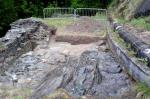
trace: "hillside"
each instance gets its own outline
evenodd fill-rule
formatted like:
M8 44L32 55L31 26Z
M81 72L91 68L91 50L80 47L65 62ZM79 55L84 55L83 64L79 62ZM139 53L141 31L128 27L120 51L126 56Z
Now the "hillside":
M126 20L130 20L136 17L136 18L141 16L145 16L149 14L150 10L150 0L114 0L110 6L109 10L111 10L115 13L112 14L116 16L116 17L120 17L125 19Z

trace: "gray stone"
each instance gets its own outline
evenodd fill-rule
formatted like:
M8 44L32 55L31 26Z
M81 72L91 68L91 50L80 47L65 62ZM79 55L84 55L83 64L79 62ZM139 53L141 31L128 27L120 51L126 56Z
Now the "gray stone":
M34 94L33 92L33 96L32 94L31 99L39 99L39 97L41 97L45 95L53 92L58 88L59 88L62 82L63 78L63 76L59 76L61 77L56 77L51 80L49 80L45 82L42 83L44 84L41 84L38 88ZM45 86L46 85L48 86Z
M32 18L28 18L26 19L21 19L16 21L11 24L11 28L6 34L2 39L1 37L1 43L6 46L0 53L0 56L3 57L8 58L5 60L9 63L10 63L18 57L25 52L32 50L33 50L36 45L40 41L46 41L47 38L51 37L52 33L52 32L56 32L56 28L52 27L49 27L40 21L37 20ZM0 74L4 73L0 68ZM10 57L10 56L14 56L13 59L11 58ZM7 69L6 67L4 64L4 68ZM31 43L33 44L28 44Z

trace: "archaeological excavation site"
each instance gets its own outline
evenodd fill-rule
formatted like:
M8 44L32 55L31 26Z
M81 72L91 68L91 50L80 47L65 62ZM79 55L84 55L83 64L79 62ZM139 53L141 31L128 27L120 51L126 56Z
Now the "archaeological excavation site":
M148 29L150 19L146 18L145 21L146 28L140 25L140 28L136 26L137 16L143 15L144 11L149 11L148 7L144 8L149 4L149 1L139 0L136 4L136 9L131 10L130 6L132 2L125 0L124 1L118 0L118 7L116 3L112 4L109 9L87 8L44 8L43 13L43 18L34 17L18 19L10 24L10 27L4 36L0 38L0 99L149 99L150 93L150 41L149 43L150 33ZM115 11L110 11L112 7L116 7ZM118 17L122 16L125 20ZM139 19L142 25L142 19ZM129 14L125 13L129 11ZM130 21L134 19L134 22Z
M1 49L1 61L3 62L0 73L1 73L0 79L2 87L6 86L7 87L26 88L32 92L30 99L38 99L46 97L42 99L46 99L49 97L54 97L50 95L56 91L61 94L62 92L68 95L63 97L74 98L85 96L96 96L100 95L105 97L106 96L115 96L119 97L130 94L132 90L133 85L132 80L127 74L122 71L122 65L118 63L114 56L111 52L109 46L107 42L106 25L105 21L95 21L88 17L81 17L72 23L65 26L63 29L47 25L41 21L37 19L30 18L26 19L21 19L11 24L11 29L7 32L6 36L1 39L3 45L3 49Z

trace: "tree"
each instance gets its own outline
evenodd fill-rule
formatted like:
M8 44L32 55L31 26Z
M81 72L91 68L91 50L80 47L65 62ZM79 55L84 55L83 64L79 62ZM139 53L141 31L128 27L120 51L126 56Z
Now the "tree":
M71 6L75 8L81 7L82 9L83 7L90 8L88 7L93 8L107 8L107 6L114 0L71 0Z
M0 25L0 36L4 36L6 31L10 28L9 27L10 22L11 22L17 19L17 16L15 10L14 4L14 0L0 0L0 22L1 20Z
M4 35L9 28L9 24L17 19L21 18L32 17L30 16L38 17L42 17L43 12L43 8L50 6L57 7L55 6L62 7L70 7L70 6L75 8L79 7L84 8L82 7L91 8L106 8L108 4L112 1L116 1L114 0L0 0L0 32L1 33L0 36L4 36Z

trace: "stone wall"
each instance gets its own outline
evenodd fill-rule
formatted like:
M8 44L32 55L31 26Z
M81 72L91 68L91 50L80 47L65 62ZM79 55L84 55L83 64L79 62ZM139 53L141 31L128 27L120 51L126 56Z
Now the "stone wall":
M113 39L111 33L109 33L108 37L107 35L108 44L112 52L120 63L124 65L123 66L122 69L123 67L125 71L129 73L128 74L137 81L143 82L144 83L148 85L149 87L150 85L150 78L149 80L150 74L150 68L145 65L142 65L138 63L135 61L136 59L132 57L132 58L128 56L127 52L126 54L127 51L123 48L118 45Z
M6 69L8 69L15 60L17 58L24 53L28 51L33 50L36 46L38 44L42 41L44 41L48 43L50 38L53 35L51 34L56 34L53 32L56 32L56 28L53 27L49 27L40 21L37 20L32 18L27 18L29 19L21 19L16 21L11 24L11 28L6 34L3 38L0 38L0 74L3 74Z
M122 25L116 22L113 22L112 20L111 24L114 30L115 31L117 31L115 32L119 34L119 35L126 43L131 45L132 50L134 50L134 51L138 57L147 58L147 63L149 64L147 64L150 68L150 45L146 43L140 39L135 36Z
M130 57L127 52L127 50L119 45L113 38L112 34L110 33L108 33L107 40L108 40L108 44L112 52L120 63L123 64L123 68L124 68L126 72L128 72L131 76L132 77L136 80L142 82L143 82L149 86L150 86L150 78L149 80L150 75L150 71L149 64L148 65L144 64L142 64L138 63L136 58L134 57ZM119 24L120 23L114 22L111 18L110 22L113 30L120 35L120 36L126 43L130 43L132 48L136 51L139 56L144 58L147 57L148 59L148 64L150 61L150 53L147 51L145 51L150 49L150 47L149 45L145 43L141 40L137 38L128 31L127 32L126 28Z

